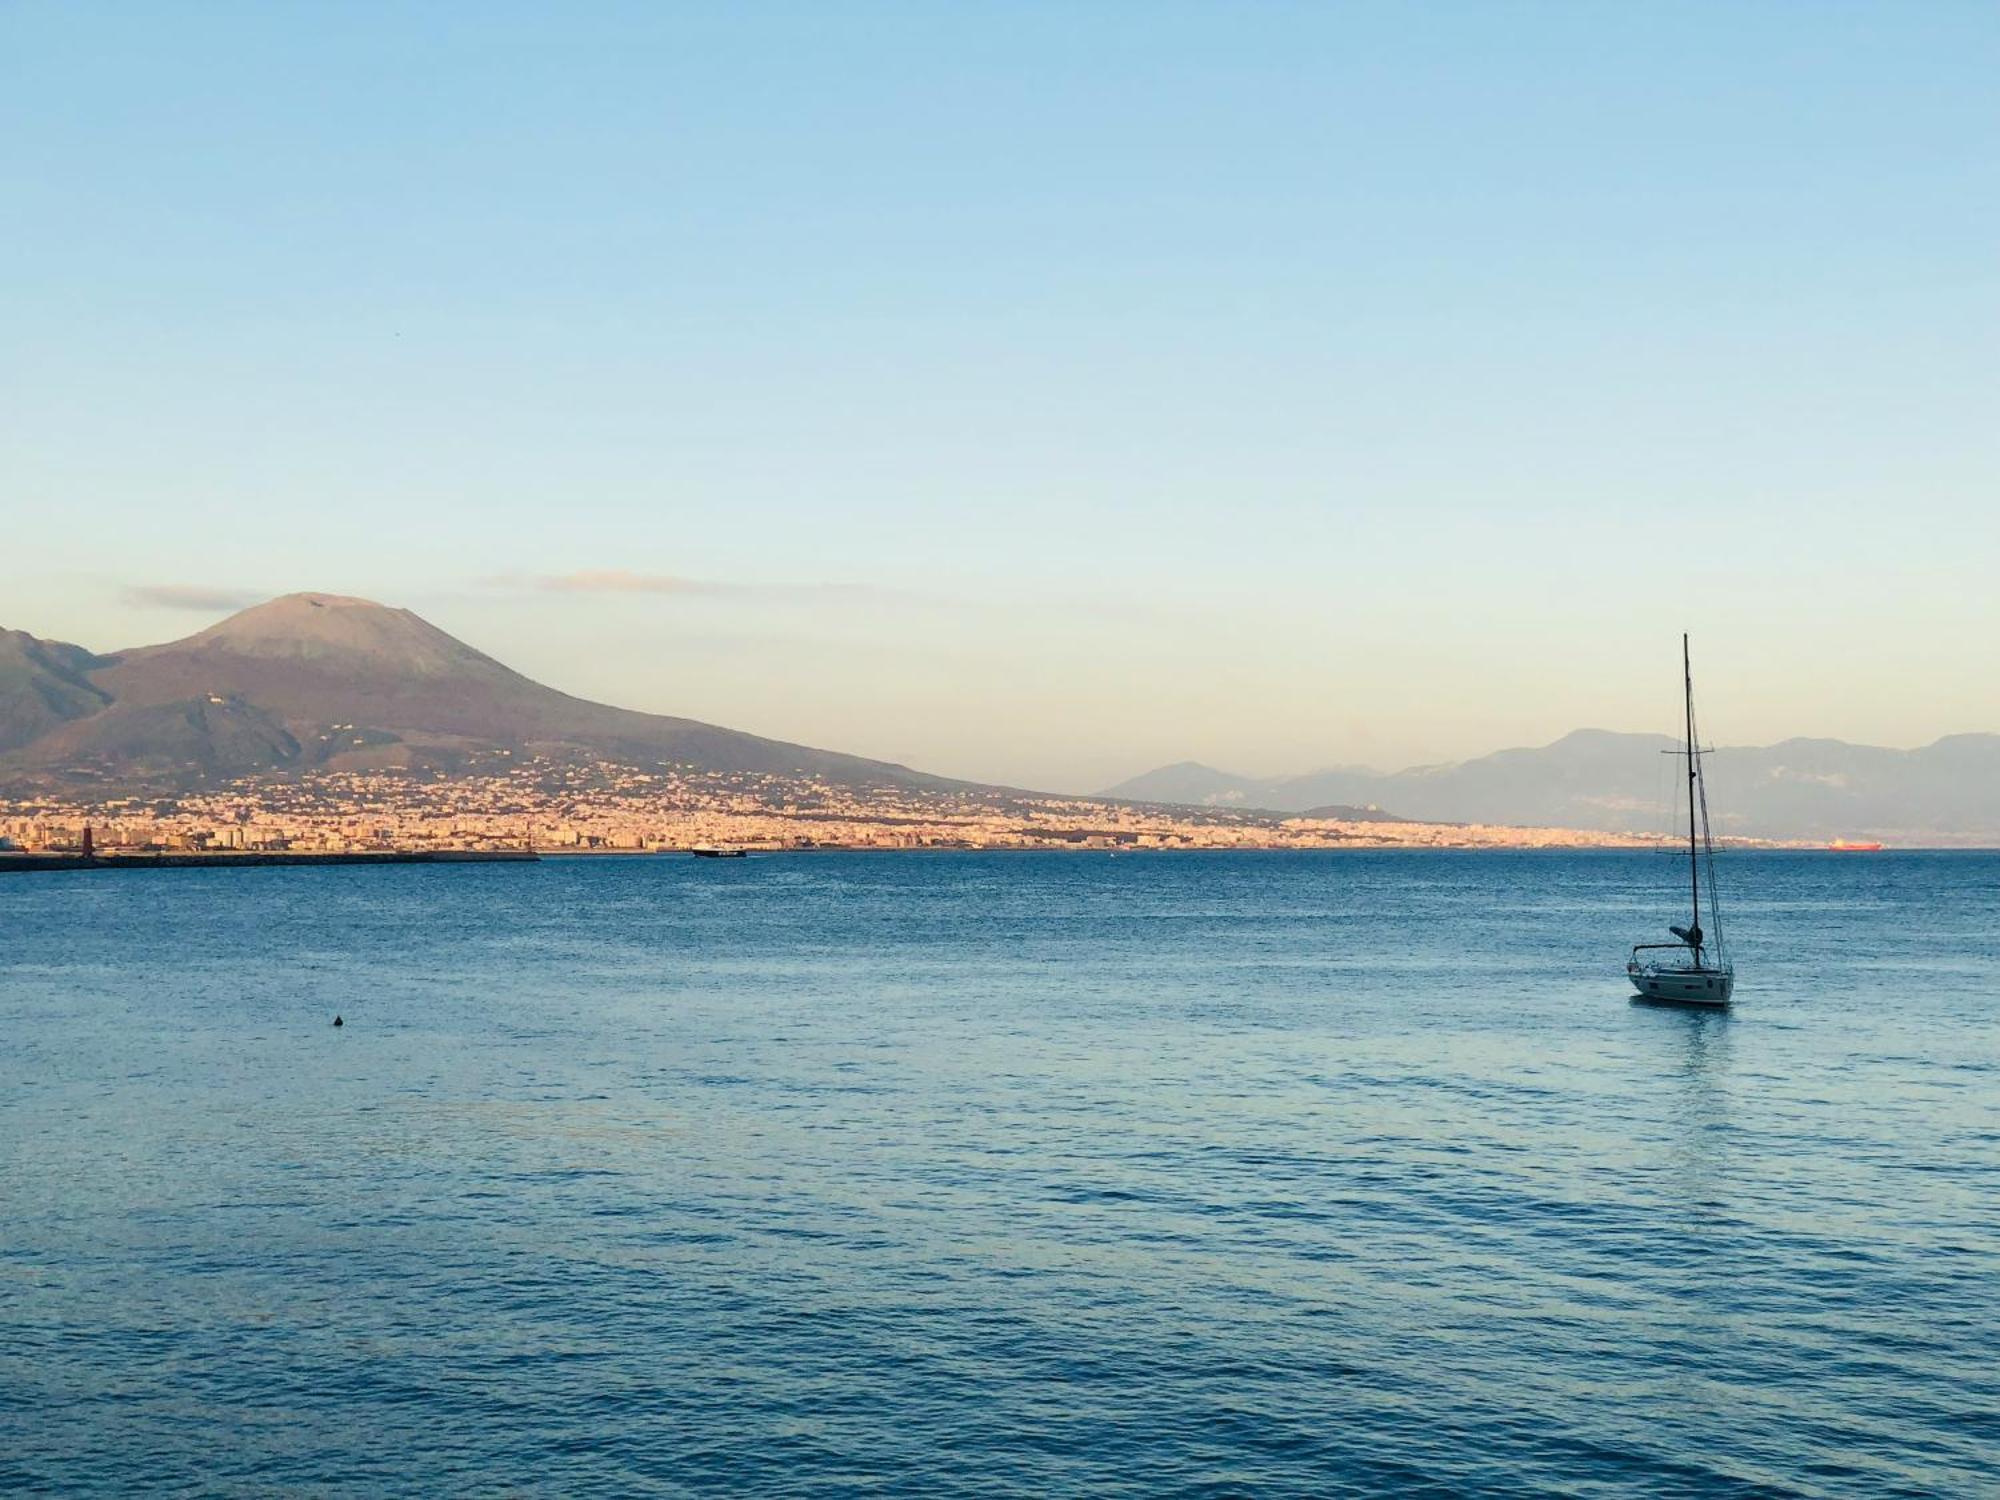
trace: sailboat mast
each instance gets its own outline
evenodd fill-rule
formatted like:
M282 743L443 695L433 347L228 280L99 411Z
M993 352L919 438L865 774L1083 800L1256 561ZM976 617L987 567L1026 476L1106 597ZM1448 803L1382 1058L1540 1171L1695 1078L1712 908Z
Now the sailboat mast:
M1683 640L1686 739L1688 766L1688 822L1692 915L1689 931L1697 936L1692 945L1698 961L1701 947L1699 936L1701 929L1699 883L1699 864L1696 839L1696 783L1698 764L1692 707L1691 661L1688 636L1684 631Z

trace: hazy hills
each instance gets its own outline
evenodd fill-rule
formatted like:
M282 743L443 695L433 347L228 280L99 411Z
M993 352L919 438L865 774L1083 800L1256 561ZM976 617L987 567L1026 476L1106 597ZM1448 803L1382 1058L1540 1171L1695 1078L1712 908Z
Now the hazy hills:
M1126 799L1302 812L1329 804L1378 804L1415 819L1641 831L1667 827L1670 801L1678 793L1677 760L1659 753L1677 744L1666 736L1579 730L1547 746L1507 750L1456 764L1421 767L1389 774L1348 767L1277 779L1240 777L1191 762L1164 767L1112 787L1102 795ZM1717 831L1776 838L1874 837L1908 842L2000 841L2000 735L1964 733L1916 750L1885 749L1822 739L1792 739L1768 747L1720 747L1708 760L1711 811Z
M338 595L296 594L253 607L183 640L102 655L16 630L0 630L0 789L76 794L96 790L187 789L263 773L403 767L452 772L505 767L529 756L652 767L668 764L714 772L811 774L851 787L951 788L963 785L891 764L775 741L683 718L640 713L578 699L534 682L408 612ZM1632 831L1666 828L1677 787L1671 738L1583 729L1550 744L1388 774L1352 767L1260 780L1187 763L1148 772L1101 794L1118 799L1278 812ZM1709 762L1712 813L1718 830L1778 838L1876 837L1899 842L2000 842L2000 735L1966 733L1907 751L1809 739L1717 750Z
M947 786L952 784L896 765L770 740L686 719L641 713L581 700L535 683L407 611L336 595L296 594L253 607L183 640L101 655L15 631L0 632L0 785L66 789L113 785L189 788L256 773L325 768L424 767L452 771L533 754L649 766L667 763L723 772L810 773L849 785Z

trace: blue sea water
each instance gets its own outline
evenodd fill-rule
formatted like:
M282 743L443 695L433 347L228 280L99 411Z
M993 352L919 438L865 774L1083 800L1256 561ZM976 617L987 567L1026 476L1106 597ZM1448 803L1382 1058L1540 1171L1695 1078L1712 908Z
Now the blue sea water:
M1677 919L1678 868L1646 853L850 854L0 877L0 1490L70 1494L1853 1495L2000 1493L2000 856L1733 854L1723 863L1741 1004L1728 1016L1634 1006L1620 972L1626 946Z

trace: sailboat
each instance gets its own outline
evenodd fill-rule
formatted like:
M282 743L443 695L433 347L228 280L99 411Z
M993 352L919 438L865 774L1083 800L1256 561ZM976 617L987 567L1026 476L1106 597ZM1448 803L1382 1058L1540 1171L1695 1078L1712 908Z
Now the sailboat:
M1691 911L1688 925L1669 925L1673 943L1641 943L1633 948L1626 971L1640 997L1659 1002L1720 1008L1731 1004L1735 971L1723 943L1705 790L1695 726L1688 636L1683 635L1686 742L1684 750L1667 752L1686 756L1688 808L1688 871ZM1702 926L1702 877L1705 866L1708 878L1708 929Z

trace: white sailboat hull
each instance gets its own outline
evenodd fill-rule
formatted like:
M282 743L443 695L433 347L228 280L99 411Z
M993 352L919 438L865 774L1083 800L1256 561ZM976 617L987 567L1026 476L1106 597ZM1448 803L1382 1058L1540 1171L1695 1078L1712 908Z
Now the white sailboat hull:
M1636 991L1645 999L1666 1003L1724 1008L1730 1004L1733 991L1733 973L1727 970L1701 969L1653 969L1633 968L1627 973Z

